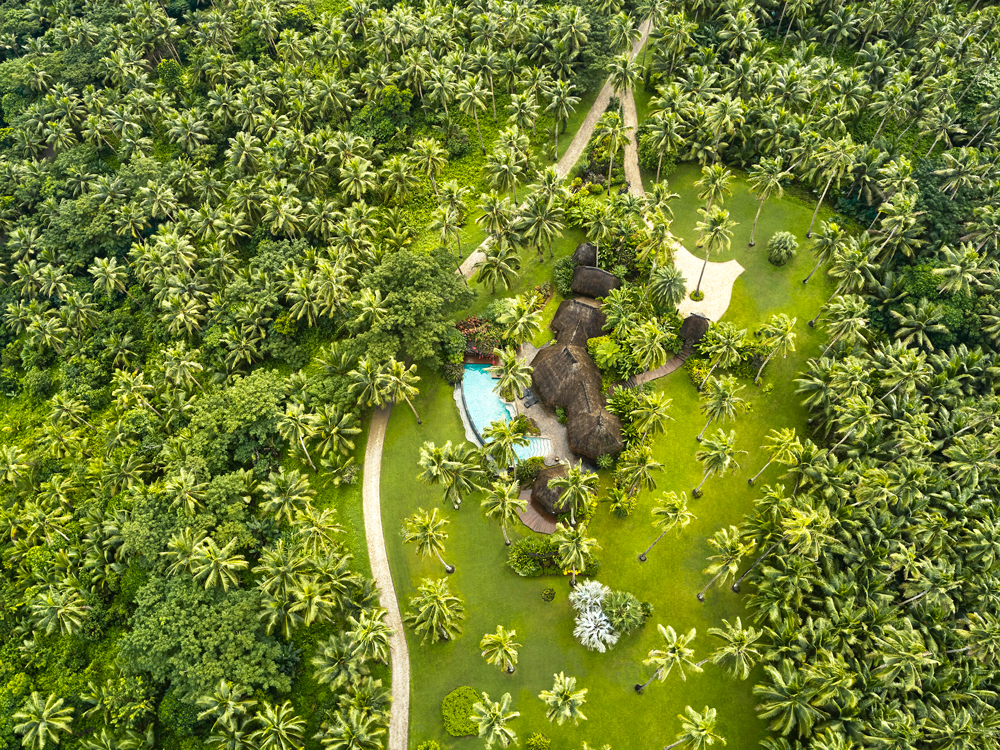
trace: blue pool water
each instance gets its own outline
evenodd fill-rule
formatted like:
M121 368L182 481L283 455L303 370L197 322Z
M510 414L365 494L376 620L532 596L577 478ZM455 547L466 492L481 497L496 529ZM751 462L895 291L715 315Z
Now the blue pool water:
M466 364L464 368L464 375L462 385L464 400L467 414L481 440L483 431L494 421L509 421L514 417L513 408L504 403L494 390L496 382L487 371L489 365L479 364ZM529 438L529 446L515 447L515 452L521 460L537 455L546 455L549 441L536 438Z

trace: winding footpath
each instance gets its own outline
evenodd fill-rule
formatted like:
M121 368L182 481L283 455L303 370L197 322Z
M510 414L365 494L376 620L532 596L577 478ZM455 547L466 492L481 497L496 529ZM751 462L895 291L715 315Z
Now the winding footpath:
M392 700L387 747L391 750L406 750L408 746L408 734L410 687L410 672L407 643L387 556L383 531L380 500L380 477L383 446L392 405L373 411L365 453L362 494L365 532L373 577L378 587L380 606L387 611L386 622L394 630L390 640L391 689Z

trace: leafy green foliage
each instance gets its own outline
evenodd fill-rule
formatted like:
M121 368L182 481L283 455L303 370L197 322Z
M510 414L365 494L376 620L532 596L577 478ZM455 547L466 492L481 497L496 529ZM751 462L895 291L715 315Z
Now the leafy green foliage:
M442 702L441 709L445 730L450 735L454 737L462 737L478 734L477 725L471 720L473 704L481 701L482 697L478 691L468 686L462 686L447 694Z
M794 236L788 232L781 231L776 233L768 240L767 247L768 259L773 265L780 266L784 265L795 257L798 243Z

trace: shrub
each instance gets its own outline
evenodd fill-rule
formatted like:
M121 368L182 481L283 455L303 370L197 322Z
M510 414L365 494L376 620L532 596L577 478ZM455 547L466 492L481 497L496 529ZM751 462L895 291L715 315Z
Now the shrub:
M544 459L538 456L534 456L526 460L517 462L515 473L516 478L520 486L525 487L533 484L544 467Z
M477 726L470 718L473 712L473 705L482 700L481 696L478 691L469 686L461 686L444 697L442 704L442 715L445 729L448 734L455 737L463 737L478 734Z
M563 297L569 297L572 293L571 285L576 264L573 260L572 256L565 256L554 262L553 269L553 280L555 288Z
M417 750L442 750L441 745L433 740L428 740L417 746Z
M523 577L534 577L542 575L546 568L554 568L556 564L557 545L549 540L536 537L526 537L514 542L508 552L508 565L519 575Z
M615 464L615 458L610 454L603 454L597 459L597 464L599 468L605 470L612 469Z
M636 507L638 498L637 496L629 496L625 489L616 488L609 489L609 496L611 507L611 511L616 518L623 519L629 517Z
M547 588L542 591L541 595L544 602L550 602L554 600L555 596L555 590L551 588Z
M443 369L443 374L446 380L449 384L454 385L462 381L464 376L464 366L462 362L446 362Z
M778 266L782 266L795 257L798 244L796 238L790 233L785 231L781 231L774 234L770 239L767 246L768 254L768 259L771 264Z
M557 420L561 425L566 425L568 421L568 415L566 409L562 407L556 407L556 414Z
M601 603L601 607L616 632L623 634L628 634L645 623L646 617L641 602L631 592L615 590L607 594Z
M539 733L534 733L527 738L525 745L526 750L550 750L551 742L546 736Z
M698 290L694 290L689 295L690 299L694 301L699 301L703 300L705 296L704 292Z

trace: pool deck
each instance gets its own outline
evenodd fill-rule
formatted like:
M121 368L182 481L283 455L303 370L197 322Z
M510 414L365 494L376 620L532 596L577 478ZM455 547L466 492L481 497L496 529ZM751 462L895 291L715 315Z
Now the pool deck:
M518 515L522 523L530 529L536 532L546 534L550 534L554 533L557 527L557 519L539 508L531 501L531 489L521 491L519 499L526 500L528 504L525 511L519 511Z

